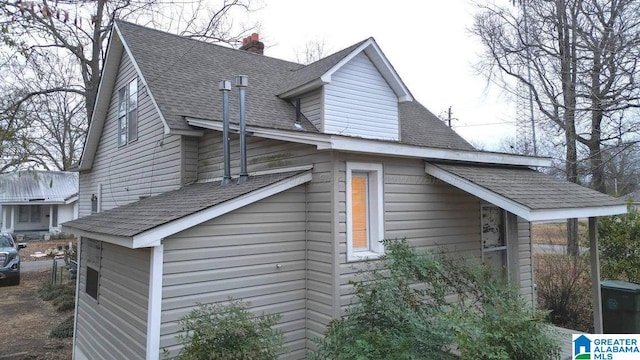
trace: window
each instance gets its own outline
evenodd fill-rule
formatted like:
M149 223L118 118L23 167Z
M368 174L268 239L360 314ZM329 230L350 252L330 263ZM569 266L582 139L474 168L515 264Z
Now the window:
M101 262L102 254L102 242L92 239L82 238L81 244L83 248L81 256L81 261L86 264L85 293L94 299L99 300Z
M42 210L40 205L20 205L18 211L18 223L41 223L41 218Z
M138 132L137 116L138 96L138 90L137 79L133 79L132 81L118 91L118 144L121 146L133 141L137 140Z
M482 252L482 259L484 264L494 269L498 273L507 275L507 247L504 222L504 214L503 210L496 206L492 205L481 205L481 230Z
M87 274L86 285L85 290L88 295L97 300L98 296L98 292L99 272L91 267L87 267Z
M381 164L359 163L348 162L346 168L346 179L347 245L347 261L356 261L376 258L384 253L383 245L379 242L384 238L383 169Z

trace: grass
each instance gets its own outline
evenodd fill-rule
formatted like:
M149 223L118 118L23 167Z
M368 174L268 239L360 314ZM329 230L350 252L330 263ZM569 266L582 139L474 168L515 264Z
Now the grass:
M532 224L532 239L533 243L538 244L566 245L566 222L562 222L558 223L536 223ZM588 224L584 221L579 221L578 225L579 231L579 241L582 246L588 245Z

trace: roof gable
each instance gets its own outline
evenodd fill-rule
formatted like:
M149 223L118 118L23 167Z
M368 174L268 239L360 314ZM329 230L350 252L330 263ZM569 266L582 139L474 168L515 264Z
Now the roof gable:
M413 101L413 97L404 83L373 38L369 38L354 45L313 63L297 71L288 83L282 87L278 95L283 98L289 98L306 92L323 85L331 83L333 75L353 59L361 53L365 53L369 58L397 96L399 102L404 102Z

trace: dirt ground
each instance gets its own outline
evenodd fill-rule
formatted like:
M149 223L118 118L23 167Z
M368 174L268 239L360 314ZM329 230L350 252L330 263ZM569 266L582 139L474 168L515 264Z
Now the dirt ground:
M50 269L25 272L21 273L21 284L17 286L0 286L0 312L2 316L2 334L0 338L0 360L54 360L71 359L72 349L72 340L49 338L49 332L63 320L73 313L73 310L62 313L56 312L51 303L41 300L37 294L37 290L41 283L50 279Z
M20 253L22 261L34 261L51 260L51 257L40 257L38 258L30 256L37 252L46 253L48 250L57 252L59 248L64 249L69 246L69 242L73 242L72 243L75 248L77 242L75 238L69 239L54 239L45 241L43 240L33 240L23 241L27 243L27 248L20 250Z

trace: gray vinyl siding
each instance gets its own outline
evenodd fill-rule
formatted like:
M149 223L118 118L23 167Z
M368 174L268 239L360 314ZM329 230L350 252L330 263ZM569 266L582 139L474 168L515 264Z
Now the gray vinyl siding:
M174 356L177 351L175 337L180 329L178 321L199 303L213 303L227 301L230 297L250 302L253 310L258 313L280 313L282 317L277 326L286 336L285 346L289 349L282 359L304 359L306 351L306 243L305 239L306 215L306 186L302 185L257 202L172 236L164 241L164 252L161 330L160 347L170 350Z
M333 74L331 83L324 86L324 132L328 133L349 135L368 138L392 140L399 140L398 105L398 100L395 94L366 54L360 53Z
M144 359L146 355L146 344L150 254L149 249L138 249L134 250L102 242L98 301L86 294L87 259L86 258L88 239L82 238L81 245L78 297L78 312L76 334L76 345L81 352L90 359Z
M423 161L419 160L391 158L378 158L341 154L338 164L338 180L339 221L337 225L339 248L338 260L340 264L340 306L343 311L352 299L352 287L347 282L356 278L358 271L365 268L367 262L347 262L346 229L346 161L382 163L384 175L384 203L385 239L406 238L410 244L420 250L434 250L471 258L480 258L480 199L425 174Z
M300 96L301 112L319 131L323 131L322 110L322 88L311 92L304 95Z
M98 194L98 186L102 183L101 209L105 210L136 201L142 196L151 196L178 188L181 181L181 135L165 135L162 122L149 96L149 92L138 79L138 139L123 146L118 147L117 123L118 90L137 76L134 68L126 53L123 53L109 108L91 170L80 173L80 198L79 217L91 214L91 194Z
M335 315L334 294L338 292L334 285L337 274L334 262L333 205L332 201L334 184L332 153L325 151L319 151L313 146L259 138L248 136L247 141L248 172L302 165L313 165L313 176L311 182L307 184L308 193L307 206L308 215L307 224L308 259L307 264L307 312L308 316L307 329L308 346L312 346L310 339L316 338L324 333L325 328ZM220 178L223 174L222 137L220 132L206 131L204 136L200 140L200 152L198 174L200 180ZM234 178L239 172L239 157L238 136L232 136L231 148L232 152L231 171Z
M519 277L521 293L526 301L530 302L533 306L534 303L533 284L534 284L533 275L531 244L531 223L518 216L518 251L519 273Z
M247 136L247 160L249 172L303 165L310 165L326 156L326 152L319 152L315 146ZM207 130L199 142L198 175L198 179L205 181L222 177L224 168L222 140L222 132ZM231 177L237 177L239 173L240 162L239 149L239 138L235 133L230 136L231 158Z
M199 151L198 143L199 139L196 137L190 137L184 136L182 139L182 185L190 184L197 180L198 162L198 149Z

